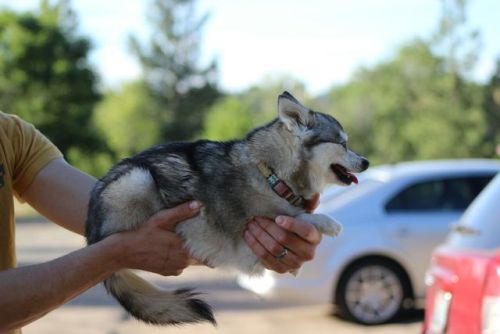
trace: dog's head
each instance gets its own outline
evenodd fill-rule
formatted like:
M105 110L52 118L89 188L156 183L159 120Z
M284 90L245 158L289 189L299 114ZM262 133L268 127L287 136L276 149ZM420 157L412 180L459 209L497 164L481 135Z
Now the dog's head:
M347 145L347 136L339 122L332 116L310 110L304 106L288 92L285 92L278 97L278 109L280 122L283 122L287 130L297 139L300 146L301 155L307 159L308 163L308 172L315 180L311 180L317 187L322 188L327 184L349 185L358 182L357 177L352 173L357 173L365 171L369 165L369 161L365 158L350 150Z

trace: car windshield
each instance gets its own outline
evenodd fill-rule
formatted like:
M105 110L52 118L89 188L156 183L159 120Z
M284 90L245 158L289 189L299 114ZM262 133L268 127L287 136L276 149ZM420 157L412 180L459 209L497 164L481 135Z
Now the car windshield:
M452 232L447 240L447 244L454 247L493 250L500 247L500 207L499 203L500 195L500 174L498 174L480 194L467 210L457 224L452 227Z

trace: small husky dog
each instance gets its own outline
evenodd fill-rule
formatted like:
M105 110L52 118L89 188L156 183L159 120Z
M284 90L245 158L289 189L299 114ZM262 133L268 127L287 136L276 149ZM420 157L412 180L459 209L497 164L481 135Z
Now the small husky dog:
M354 174L366 170L369 164L367 159L348 149L347 136L339 122L331 116L307 109L287 91L278 97L278 117L268 124L253 130L242 140L219 142L205 140L164 144L149 149L117 164L97 183L91 194L86 229L87 244L94 243L116 232L134 229L159 210L173 207L189 200L198 200L204 204L200 214L177 225L176 230L183 238L190 255L214 267L234 268L249 274L260 274L265 269L242 238L248 220L256 216L275 217L279 215L292 216L312 224L323 234L334 236L341 232L341 225L327 215L306 213L304 205L328 184L348 185L359 182ZM159 290L129 270L120 270L104 281L106 288L132 316L147 323L163 325L205 321L216 323L210 307L188 288L171 292Z

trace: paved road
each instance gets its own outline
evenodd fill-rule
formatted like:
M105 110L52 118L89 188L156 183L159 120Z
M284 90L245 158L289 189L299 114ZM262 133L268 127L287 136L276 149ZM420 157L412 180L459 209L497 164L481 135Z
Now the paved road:
M130 318L104 290L100 285L91 289L66 305L50 313L43 318L25 327L22 333L29 334L61 333L68 334L81 334L170 333L189 334L200 333L237 334L284 333L290 334L307 333L321 334L326 333L378 333L390 334L395 333L418 334L421 326L421 314L402 319L397 323L374 327L359 326L341 320L330 315L331 310L328 305L294 305L262 300L239 288L235 282L235 274L202 267L193 267L186 270L181 277L167 278L151 274L145 274L149 279L165 288L194 287L206 293L204 297L214 307L218 324L216 328L206 324L161 328L146 325ZM19 265L24 265L52 259L84 245L82 238L49 223L37 222L18 223L17 236Z

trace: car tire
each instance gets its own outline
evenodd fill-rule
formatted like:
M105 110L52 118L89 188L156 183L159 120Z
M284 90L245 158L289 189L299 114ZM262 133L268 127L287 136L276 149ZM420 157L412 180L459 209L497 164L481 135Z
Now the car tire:
M341 277L336 290L336 296L337 312L341 317L354 322L367 325L375 325L389 322L401 314L404 301L411 297L411 289L406 275L400 267L388 260L380 259L367 259L356 263L347 268Z

